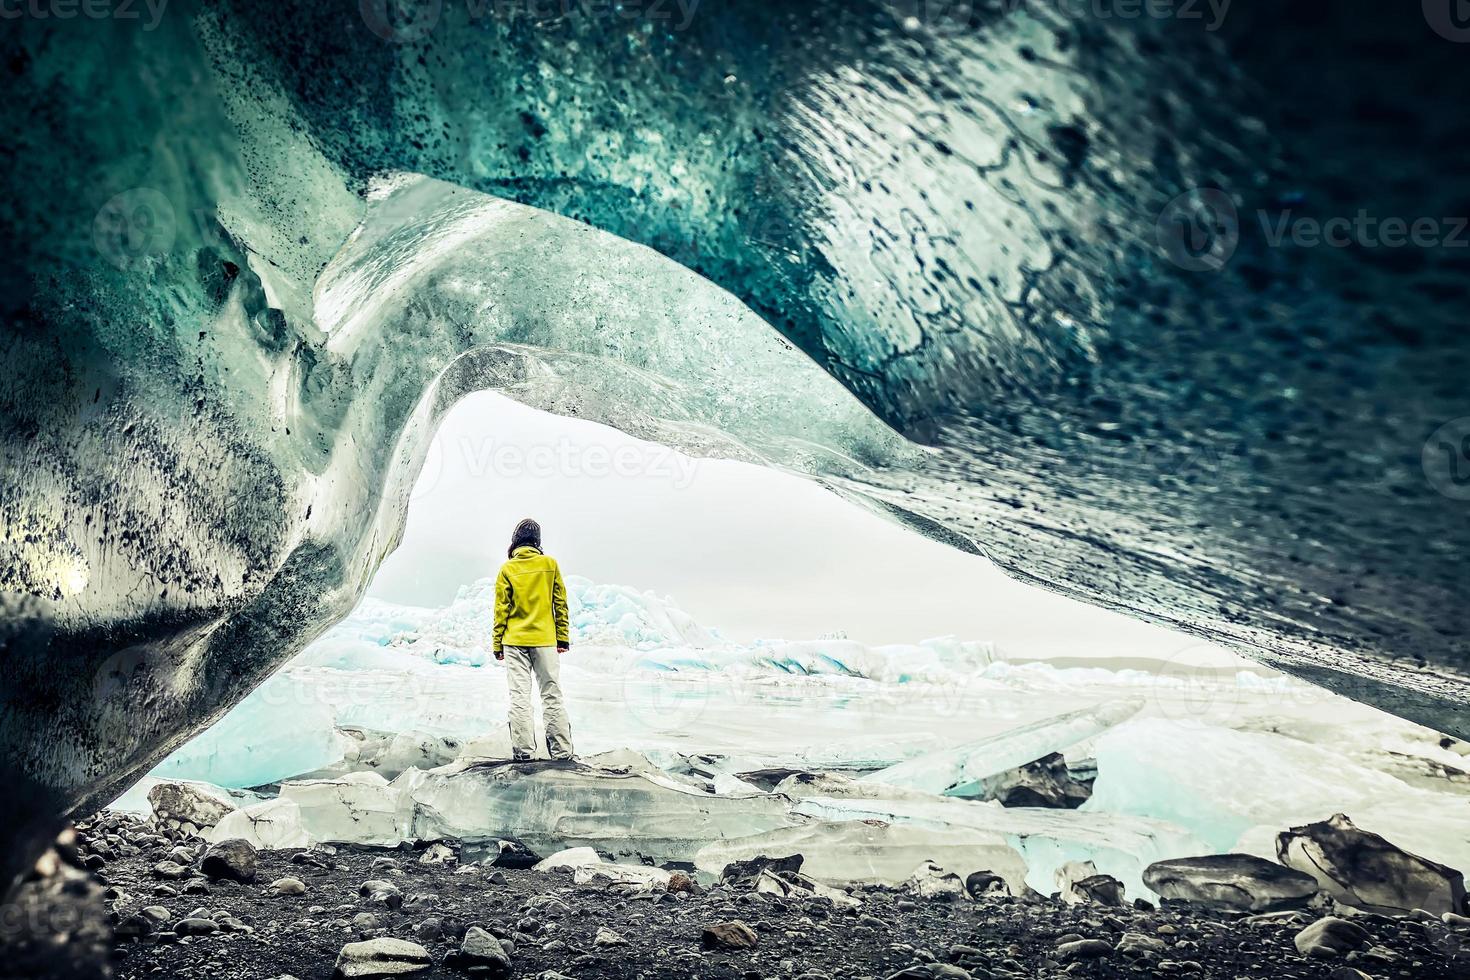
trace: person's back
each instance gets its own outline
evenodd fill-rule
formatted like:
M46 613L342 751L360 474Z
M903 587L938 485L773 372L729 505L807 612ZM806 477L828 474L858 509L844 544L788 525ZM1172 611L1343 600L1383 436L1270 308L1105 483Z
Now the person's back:
M513 757L527 760L535 755L535 739L531 707L531 676L534 671L543 701L548 750L551 758L568 759L573 757L570 729L560 693L558 655L570 649L569 618L565 586L557 562L541 551L540 526L528 519L516 525L507 559L497 575L493 647L496 658L506 663L509 695L509 722Z

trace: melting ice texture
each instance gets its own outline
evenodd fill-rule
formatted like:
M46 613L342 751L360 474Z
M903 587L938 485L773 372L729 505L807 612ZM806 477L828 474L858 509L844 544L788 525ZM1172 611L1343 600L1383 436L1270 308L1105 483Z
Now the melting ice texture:
M1026 857L1038 888L1043 865L1100 854L1131 885L1144 863L1188 852L1246 850L1270 856L1275 831L1338 812L1426 857L1470 871L1470 779L1464 744L1207 647L1191 646L1169 661L1062 665L1012 660L987 644L944 638L874 648L846 638L732 643L662 596L570 577L573 649L563 660L563 684L582 754L630 748L659 763L683 754L722 756L717 766L728 774L774 767L848 770L860 777L841 792L799 802L795 811L827 821L878 818L932 832L1004 833ZM493 580L465 585L449 606L430 610L369 599L207 731L158 766L153 775L197 779L231 787L260 786L331 765L343 756L343 726L475 739L504 732L505 675L487 650L493 611ZM1096 792L1080 814L1014 810L1009 817L979 813L980 804L936 795L1053 751L1064 751L1072 764L1097 764Z

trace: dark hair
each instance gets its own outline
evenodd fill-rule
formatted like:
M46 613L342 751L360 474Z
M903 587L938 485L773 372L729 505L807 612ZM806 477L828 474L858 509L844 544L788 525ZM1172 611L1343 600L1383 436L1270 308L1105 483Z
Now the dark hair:
M514 529L510 545L507 552L507 558L511 557L518 548L526 546L534 547L539 551L541 547L541 530L539 524L533 520L528 518L519 522Z

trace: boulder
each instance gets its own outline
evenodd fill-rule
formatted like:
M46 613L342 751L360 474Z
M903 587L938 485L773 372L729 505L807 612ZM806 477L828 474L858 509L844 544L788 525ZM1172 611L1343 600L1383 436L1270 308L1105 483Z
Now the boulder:
M807 900L814 898L823 898L840 907L857 907L860 902L843 891L814 880L798 872L778 872L767 870L761 872L752 889L755 893L779 896L792 899Z
M192 873L190 868L170 860L164 860L155 864L152 869L153 873L159 877L166 879L175 880L186 878Z
M283 877L272 882L268 887L268 893L273 896L297 896L305 894L306 886L300 879L292 877Z
M496 839L475 841L465 841L462 845L458 858L460 865L472 865L476 864L514 869L531 868L542 862L542 857L519 840Z
M1369 936L1362 927L1339 917L1327 916L1309 925L1294 937L1294 943L1300 955L1316 958L1330 958L1358 950L1367 945Z
M399 909L403 904L403 896L401 890L392 883L378 879L373 879L362 882L359 891L360 896L381 904L391 909Z
M1035 807L1076 809L1092 795L1092 784L1077 779L1072 775L1061 752L1054 752L1039 759L985 778L979 781L975 795L978 799L996 801L1007 807Z
M1438 914L1462 911L1466 892L1462 873L1403 850L1379 835L1357 828L1346 815L1337 814L1325 821L1292 828L1278 835L1276 847L1280 863L1312 876L1323 890L1341 905L1382 914L1401 915L1418 908Z
M186 917L175 924L174 929L175 934L181 937L200 936L212 935L220 930L220 925L212 919L201 917Z
M1087 938L1062 943L1057 950L1059 958L1064 962L1101 958L1109 956L1114 952L1114 947L1104 940Z
M424 971L432 967L432 959L425 948L415 943L386 937L346 944L340 952L334 970L334 976L343 979L389 977Z
M479 926L471 926L466 931L460 948L446 957L446 964L477 976L509 977L512 967L511 958L500 941L493 935Z
M759 945L759 938L755 930L741 920L733 920L708 926L703 930L701 941L706 948L729 950L749 950Z
M148 789L148 798L155 822L177 821L181 825L187 823L199 828L212 827L225 817L239 808L237 803L225 790L207 783L180 781L162 781Z
M957 874L949 872L932 862L925 862L917 867L903 886L904 890L917 897L929 899L942 899L967 898L969 894L964 881Z
M1265 912L1304 907L1318 891L1318 883L1311 875L1252 855L1242 854L1225 854L1164 860L1150 865L1143 873L1144 884L1163 898L1221 909L1254 912Z
M205 852L200 867L206 877L215 880L230 880L248 884L255 880L257 868L257 853L252 845L241 839L230 839L214 844Z
M985 870L970 873L965 880L965 887L966 891L972 899L978 899L983 896L992 895L1009 896L1011 891L1005 879L1001 876Z
M1091 861L1067 862L1057 870L1055 876L1061 900L1067 904L1097 904L1118 907L1125 905L1124 885L1114 877L1100 873Z
M758 856L749 860L733 861L726 865L721 873L721 883L738 890L748 890L754 888L763 872L770 871L779 874L787 872L800 872L805 858L800 854L792 854L781 857Z

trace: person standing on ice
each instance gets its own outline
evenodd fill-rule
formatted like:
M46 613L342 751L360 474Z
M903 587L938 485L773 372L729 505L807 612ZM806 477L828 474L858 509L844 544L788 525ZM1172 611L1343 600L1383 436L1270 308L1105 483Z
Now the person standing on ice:
M525 761L534 757L536 744L531 705L532 672L540 689L549 754L552 759L573 759L570 728L560 690L558 656L570 649L567 593L557 562L541 551L541 529L534 520L524 519L515 527L507 557L497 576L493 648L495 658L506 663L509 693L509 722L513 759Z

